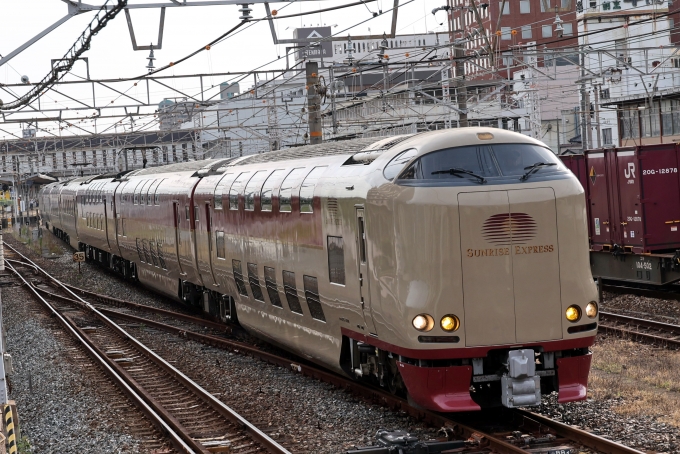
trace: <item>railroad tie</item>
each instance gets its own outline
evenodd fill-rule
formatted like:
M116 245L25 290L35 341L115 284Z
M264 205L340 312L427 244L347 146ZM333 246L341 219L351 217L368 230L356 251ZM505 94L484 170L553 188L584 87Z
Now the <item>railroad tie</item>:
M12 409L10 405L4 405L4 417L8 443L9 448L8 453L11 454L16 454L17 452L16 436L15 433L13 420Z

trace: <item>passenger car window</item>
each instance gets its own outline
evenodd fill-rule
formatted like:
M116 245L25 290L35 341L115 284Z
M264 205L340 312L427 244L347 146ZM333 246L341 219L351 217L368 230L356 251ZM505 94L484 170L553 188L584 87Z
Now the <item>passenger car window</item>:
M274 171L266 180L262 188L260 201L261 211L272 211L272 200L274 191L279 187L285 175L285 170L280 169Z
M282 307L282 305L277 286L275 269L271 267L266 267L265 265L264 269L265 277L265 282L267 291L271 304L278 307Z
M230 186L235 174L225 174L220 180L216 186L214 193L214 208L217 210L221 210L223 207L223 197L226 187Z
M295 278L295 273L293 272L283 270L283 281L285 294L290 310L295 313L303 315L302 309L297 293Z
M292 170L284 180L281 187L279 198L279 212L292 212L292 197L293 189L298 186L307 171L305 168L297 168Z
M384 177L389 180L393 180L397 176L407 163L411 161L418 153L416 149L408 149L397 154L385 167L383 173Z
M313 213L313 196L316 184L321 175L327 170L327 166L323 166L321 167L315 167L304 180L300 188L300 212L305 213Z
M248 296L246 288L244 283L241 265L241 261L237 260L232 260L232 265L234 277L237 287L239 294L244 296Z
M327 237L328 251L328 256L329 278L330 282L338 284L345 285L344 245L342 237L329 236Z
M225 243L224 232L222 231L216 231L216 252L217 258L224 259L225 259Z
M244 202L245 210L253 211L255 206L255 197L257 193L260 189L266 177L268 172L263 170L264 171L259 171L254 174L248 183L245 189L244 198Z
M229 198L230 210L238 210L239 207L238 204L239 193L243 190L248 177L250 174L250 172L242 172L238 177L231 186L229 193Z
M305 296L312 318L322 321L326 321L322 306L320 302L317 278L311 276L303 275L303 281L305 292Z
M253 263L247 263L248 277L249 283L253 297L256 300L264 302L264 299L258 276L257 264Z

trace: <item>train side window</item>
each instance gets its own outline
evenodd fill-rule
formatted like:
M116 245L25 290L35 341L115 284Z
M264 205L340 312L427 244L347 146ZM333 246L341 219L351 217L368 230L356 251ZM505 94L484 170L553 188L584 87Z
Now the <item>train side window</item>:
M126 226L125 219L124 217L121 221L122 233L123 237L126 237L125 224Z
M142 240L142 249L144 253L145 261L146 263L151 264L150 256L146 240Z
M161 179L155 187L153 193L154 191L154 205L160 205L160 197L159 188L162 183L164 180L165 179Z
M160 182L160 180L156 178L148 188L145 195L146 195L146 204L149 205L153 205L154 203L154 193L155 189Z
M328 254L329 279L331 283L345 285L345 275L344 252L343 237L327 236Z
M238 210L239 206L239 194L244 187L248 176L251 172L243 172L236 179L232 185L229 194L229 200L230 210Z
M264 302L264 299L258 276L257 264L253 263L247 263L248 277L249 283L254 299L260 301Z
M300 213L313 213L313 198L314 192L317 182L320 177L326 170L328 166L323 166L319 167L315 167L307 176L300 187Z
M283 278L284 290L285 294L289 307L292 312L297 313L301 315L303 314L301 305L298 296L296 287L295 276L294 272L287 271L283 270Z
M151 241L149 245L150 254L152 262L155 267L158 267L158 263L156 253L156 246L155 242Z
M279 198L279 212L292 212L292 199L293 189L297 187L307 171L305 168L294 168L284 180L281 186Z
M136 239L136 248L139 258L141 262L144 262L144 258L142 250L140 245L140 241L137 237Z
M225 174L220 180L216 186L214 193L214 208L217 210L223 210L223 196L226 188L233 180L234 174Z
M122 236L122 221L121 216L122 215L118 214L116 216L116 221L117 225L116 230L117 228L117 234L118 236Z
M158 242L160 243L157 243L157 254L160 265L163 269L167 269L166 266L162 251L162 243Z
M221 259L225 259L226 258L225 249L225 243L224 232L222 231L216 231L216 252L217 258Z
M200 218L199 216L199 212L198 205L194 205L194 218L195 222L199 222Z
M188 222L190 219L190 209L189 205L186 205L185 208L185 217Z
M303 281L305 293L305 296L310 313L313 318L320 321L326 321L322 306L320 300L318 290L318 282L316 277L303 275Z
M264 269L266 289L271 303L273 305L281 308L282 306L281 300L279 295L278 288L276 282L276 274L274 268L265 266Z
M266 180L263 185L261 192L260 203L260 207L261 211L272 211L272 200L274 191L279 187L285 175L285 170L279 169L273 172Z
M246 186L244 194L244 209L252 212L255 208L255 197L257 193L260 189L267 176L267 171L263 170L255 173Z
M418 151L415 149L408 149L397 154L385 167L383 171L383 174L385 178L391 181L396 177L408 162L409 162L417 155Z
M232 265L234 277L238 290L239 294L244 296L248 296L246 288L244 283L241 265L241 261L237 260L232 260Z

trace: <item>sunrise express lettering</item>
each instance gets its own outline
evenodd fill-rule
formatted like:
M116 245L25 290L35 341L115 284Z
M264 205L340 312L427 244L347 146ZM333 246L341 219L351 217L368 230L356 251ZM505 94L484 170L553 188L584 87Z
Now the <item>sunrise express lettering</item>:
M477 249L467 249L466 253L467 257L476 257L499 256L505 256L509 255L512 248L514 255L531 254L550 253L554 251L554 245L541 245L539 246L517 246L501 248Z

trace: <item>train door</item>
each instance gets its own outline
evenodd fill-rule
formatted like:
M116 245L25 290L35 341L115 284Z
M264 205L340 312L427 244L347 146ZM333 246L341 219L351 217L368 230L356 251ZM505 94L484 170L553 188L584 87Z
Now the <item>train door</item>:
M206 216L206 228L208 247L208 252L210 273L213 281L213 285L217 286L218 285L215 277L213 265L213 256L214 252L212 231L212 227L213 221L211 212L210 207L209 201L205 206Z
M180 250L179 252L181 238L180 231L180 223L181 219L180 216L179 203L174 200L173 205L174 220L175 238L175 242L176 256L179 272L180 270L180 275L186 275L183 271L180 259Z
M594 250L600 250L604 247L609 248L612 244L612 228L610 214L610 204L607 166L606 164L604 151L587 153L588 190L587 188L590 217L590 230Z
M366 327L370 333L376 334L376 331L371 309L369 269L366 239L366 229L364 213L364 208L357 208L356 211L357 226L356 231L357 248L358 252L357 256L359 275L360 300Z

